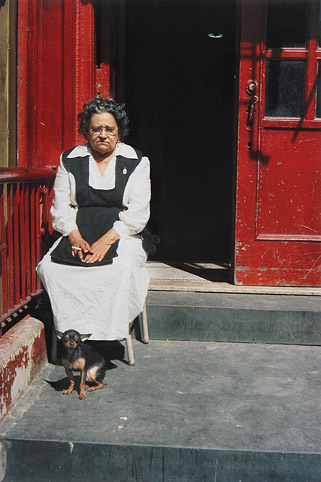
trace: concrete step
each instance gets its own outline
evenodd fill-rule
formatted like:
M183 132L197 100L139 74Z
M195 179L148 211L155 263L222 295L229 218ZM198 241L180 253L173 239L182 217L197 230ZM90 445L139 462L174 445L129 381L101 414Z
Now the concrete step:
M147 307L150 336L154 339L235 342L248 343L297 344L310 345L321 345L321 296L307 296L223 293L210 293L155 291L150 291L147 298Z
M282 295L285 294L290 295L315 296L321 296L321 287L277 286L255 286L237 285L231 284L231 277L230 266L226 264L216 264L209 262L166 262L148 261L146 265L150 276L150 283L149 288L153 291L174 291L218 293L268 294Z
M45 334L43 323L28 315L0 337L0 424L8 414L12 408L26 392L33 379L41 372L47 361Z
M62 367L48 365L0 428L0 480L7 482L23 481L54 482L65 480L77 481L148 482L242 481L317 482L321 481L321 433L320 428L321 370L321 347L200 342L176 342L152 341L147 346L134 341L136 365L131 367L115 359L111 361L105 379L107 388L87 394L86 400L80 401L76 391L65 397L61 392L68 384ZM104 344L98 346L104 352Z

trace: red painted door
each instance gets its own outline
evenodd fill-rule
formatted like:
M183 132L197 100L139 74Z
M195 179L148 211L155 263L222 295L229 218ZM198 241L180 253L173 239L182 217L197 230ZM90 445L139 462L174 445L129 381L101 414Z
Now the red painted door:
M238 151L236 179L235 236L234 279L235 284L258 285L321 286L321 47L320 0L263 0L257 1L243 0L241 8L241 39L239 85Z

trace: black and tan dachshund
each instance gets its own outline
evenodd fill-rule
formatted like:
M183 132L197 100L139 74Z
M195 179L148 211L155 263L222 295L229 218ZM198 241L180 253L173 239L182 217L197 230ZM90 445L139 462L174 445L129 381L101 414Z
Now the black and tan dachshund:
M79 398L84 400L86 396L85 391L87 389L91 391L101 389L104 385L103 380L105 373L105 367L106 363L102 356L90 346L84 343L91 335L90 334L82 335L74 330L68 330L63 333L56 330L57 337L61 340L64 347L64 352L62 358L62 363L70 382L68 389L64 390L63 394L68 394L72 393L75 384L73 376L73 371L80 372L81 374L80 391ZM86 382L96 383L89 387Z

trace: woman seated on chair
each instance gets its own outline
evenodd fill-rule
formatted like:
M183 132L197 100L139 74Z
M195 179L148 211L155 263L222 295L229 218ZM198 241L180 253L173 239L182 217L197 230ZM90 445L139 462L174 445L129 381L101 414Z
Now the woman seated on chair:
M79 116L80 123L79 130L88 142L62 153L54 187L54 198L51 212L54 229L62 234L38 265L37 271L50 298L56 330L63 332L68 329L74 329L81 333L91 333L91 340L119 340L128 337L129 324L143 309L148 287L149 279L145 264L147 257L142 245L141 233L149 220L150 186L149 159L122 141L128 130L128 118L123 108L112 99L103 99L98 95L84 105L84 110Z

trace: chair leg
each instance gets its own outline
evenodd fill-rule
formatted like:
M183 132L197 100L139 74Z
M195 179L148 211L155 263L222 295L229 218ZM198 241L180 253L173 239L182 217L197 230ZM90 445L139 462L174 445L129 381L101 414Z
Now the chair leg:
M126 337L126 341L127 355L129 365L133 366L134 364L135 366L134 351L133 352L132 338L130 334Z
M145 301L142 313L142 332L143 330L142 336L142 340L145 344L149 343L149 338L148 323L147 314L146 303Z

